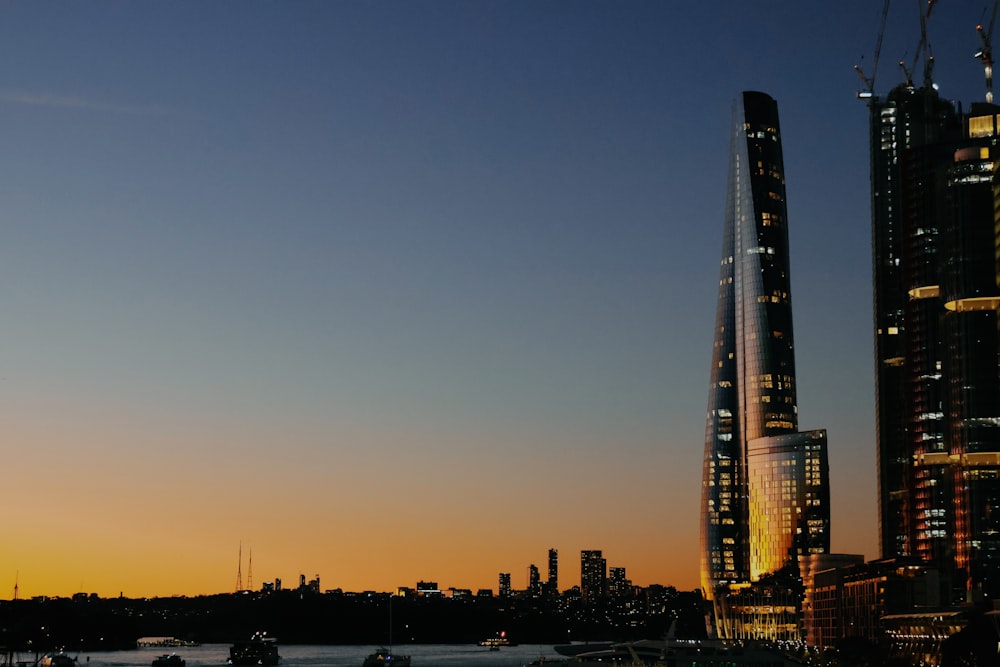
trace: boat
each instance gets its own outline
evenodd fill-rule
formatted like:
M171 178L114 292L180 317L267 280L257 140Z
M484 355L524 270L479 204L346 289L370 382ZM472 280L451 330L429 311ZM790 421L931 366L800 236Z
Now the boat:
M494 636L482 640L477 644L480 646L487 647L492 651L500 650L500 647L516 646L516 644L510 641L505 631L501 631Z
M152 662L152 667L185 667L186 661L174 652L170 654L164 654L155 658Z
M56 653L48 653L41 656L35 664L39 667L76 667L77 663L76 659L62 652Z
M392 666L399 667L410 667L410 655L402 656L391 653L391 650L384 647L380 647L374 652L366 657L363 663L363 667L388 667Z
M255 665L264 666L277 665L280 660L277 647L277 640L271 637L267 637L265 632L257 632L248 640L237 640L230 648L230 656L227 662L232 665Z
M180 639L175 637L155 636L149 636L145 637L140 637L136 642L137 647L158 647L163 648L190 647L201 646L197 641Z
M397 655L392 652L392 598L389 596L388 605L388 626L389 648L381 647L371 654L366 657L363 663L363 667L387 667L391 666L402 667L410 667L410 655Z

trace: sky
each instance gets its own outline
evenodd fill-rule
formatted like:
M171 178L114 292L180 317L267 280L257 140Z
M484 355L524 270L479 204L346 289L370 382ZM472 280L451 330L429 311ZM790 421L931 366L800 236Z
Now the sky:
M786 172L800 428L829 430L833 551L877 558L867 117L854 64L871 73L882 2L463 1L311 2L40 2L0 4L0 428L4 480L0 487L0 599L85 592L133 597L222 593L280 578L288 585L319 574L324 589L388 590L426 580L444 587L496 589L499 571L523 589L531 562L546 570L548 548L559 549L561 589L579 583L579 551L597 548L636 583L698 587L699 502L732 103L741 90L763 90L779 101ZM986 2L938 1L928 26L942 96L969 104L985 94L976 30ZM903 79L897 60L913 58L919 38L916 2L891 6L874 89L883 94Z

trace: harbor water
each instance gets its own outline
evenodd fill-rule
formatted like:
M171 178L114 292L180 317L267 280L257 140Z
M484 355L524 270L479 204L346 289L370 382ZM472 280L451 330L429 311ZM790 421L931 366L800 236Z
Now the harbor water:
M394 654L411 656L413 667L519 667L543 657L551 661L560 657L550 645L522 645L503 647L495 652L474 644L458 645L431 645L396 645L392 647ZM186 661L186 667L224 667L227 663L230 646L222 644L207 644L199 646L170 648L146 647L123 651L100 651L76 653L68 649L67 654L78 659L78 667L149 667L155 658L166 653L175 653ZM379 647L374 645L279 645L281 660L278 667L361 667L365 657Z

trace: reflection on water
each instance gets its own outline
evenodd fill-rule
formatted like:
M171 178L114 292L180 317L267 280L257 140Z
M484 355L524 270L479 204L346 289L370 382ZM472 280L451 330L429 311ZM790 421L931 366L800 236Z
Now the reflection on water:
M505 647L498 651L492 651L480 646L470 645L393 645L393 653L412 656L413 667L520 667L542 656L551 659L559 658L550 645L524 645ZM78 654L79 667L149 667L155 658L166 653L176 653L186 661L186 667L221 667L227 664L229 646L222 644L208 644L194 647L181 647L170 649L150 647L127 651L91 652ZM336 646L296 645L279 645L281 660L279 667L360 667L365 657L378 647L372 645Z

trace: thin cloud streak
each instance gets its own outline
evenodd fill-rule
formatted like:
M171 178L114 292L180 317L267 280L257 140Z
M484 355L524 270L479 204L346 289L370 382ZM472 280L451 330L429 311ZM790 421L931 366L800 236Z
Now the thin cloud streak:
M166 109L154 106L143 106L123 105L55 94L33 93L18 91L0 91L0 102L55 108L78 109L127 114L160 114L171 113Z

